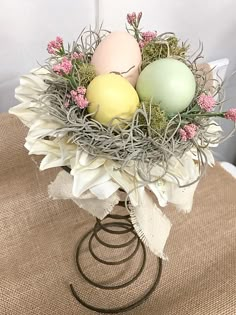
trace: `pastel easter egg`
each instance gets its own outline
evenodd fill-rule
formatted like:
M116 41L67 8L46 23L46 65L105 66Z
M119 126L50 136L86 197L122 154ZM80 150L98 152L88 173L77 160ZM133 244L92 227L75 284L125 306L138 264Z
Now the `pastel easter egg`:
M174 114L180 112L181 112L189 106L195 94L196 86L195 77L191 71L183 62L169 58L157 60L148 65L141 73L138 79L136 89L139 95L140 99L148 101L152 100L156 103L159 103L161 108L168 113Z
M89 102L88 111L90 113L94 113L93 119L94 119L103 124L108 125L114 117L120 117L126 119L131 120L139 104L139 99L138 95L136 91L130 83L126 79L119 75L111 73L97 76L91 81L87 89L86 96ZM115 119L112 123L113 125L117 123Z
M137 42L132 35L126 32L112 32L104 38L95 50L91 62L95 67L97 75L113 72L121 73L123 77L127 79L133 86L135 86L139 75L141 62L142 58L139 46Z

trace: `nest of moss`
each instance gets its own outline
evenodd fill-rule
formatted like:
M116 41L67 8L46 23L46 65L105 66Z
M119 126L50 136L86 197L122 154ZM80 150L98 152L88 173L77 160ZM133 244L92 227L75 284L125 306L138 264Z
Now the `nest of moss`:
M167 172L169 158L174 157L180 160L184 153L195 147L199 162L199 167L203 169L207 161L204 150L209 144L219 142L221 135L217 134L213 137L207 137L207 130L213 122L205 116L194 116L193 114L201 111L196 101L201 93L208 93L210 85L214 95L218 93L219 99L216 105L220 107L223 101L222 82L209 82L208 73L203 69L199 70L196 65L201 56L201 48L192 61L188 56L188 47L185 43L181 43L173 33L166 33L158 36L147 44L142 50L142 68L160 58L174 58L182 61L190 68L196 79L197 87L194 99L185 111L172 116L168 115L160 108L159 104L141 102L131 122L117 117L113 118L120 122L113 127L112 122L106 127L92 118L92 115L88 113L86 108L82 109L72 103L66 107L65 102L70 91L81 85L87 87L96 75L95 70L90 63L92 54L104 36L104 32L96 33L91 31L83 32L75 43L65 51L65 55L72 55L76 52L82 53L84 58L74 61L72 75L63 77L57 74L52 70L52 66L55 62L55 57L51 58L45 67L51 74L51 80L47 80L48 88L40 99L42 106L40 110L48 113L62 122L64 126L54 132L55 137L64 134L68 141L74 143L94 157L104 157L118 162L121 168L130 163L134 163L137 171L143 180L150 181L151 169L157 165L163 167L163 175ZM190 141L183 142L178 131L183 125L195 123L198 127L196 136Z

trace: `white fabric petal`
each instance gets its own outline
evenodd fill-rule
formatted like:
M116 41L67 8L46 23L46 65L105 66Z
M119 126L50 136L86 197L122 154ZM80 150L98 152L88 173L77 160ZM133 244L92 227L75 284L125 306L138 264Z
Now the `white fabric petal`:
M206 159L203 155L202 158L204 163L207 162L211 167L215 165L215 160L213 155L211 151L207 148L203 149L202 149L205 155L206 155ZM187 153L185 154L188 154L193 160L198 161L197 149L194 147L195 148L191 148L191 150Z
M177 174L178 182L172 181L166 181L165 185L165 189L167 196L168 202L172 203L176 206L177 210L180 210L186 212L190 212L192 208L193 200L194 193L198 184L198 180L195 184L194 182L199 178L199 171L198 166L193 160L190 153L186 153L182 159L181 158L181 163L176 164L176 168L171 169L176 177ZM186 187L179 187L184 186L190 184Z
M116 183L111 180L108 181L99 185L94 186L90 188L90 190L98 199L103 200L108 198L121 187Z
M59 172L56 178L48 187L48 192L50 197L56 199L73 199L74 197L72 193L73 178L70 174L63 170Z
M14 115L18 117L22 122L24 124L28 127L30 127L34 121L40 117L42 115L33 109L40 107L39 106L41 105L39 103L30 101L27 101L13 107L9 109L9 113Z
M193 182L197 177L196 174L196 167L193 160L189 157L190 156L186 154L179 160L175 159L177 158L172 158L169 160L167 172L169 173L163 178L167 180L165 181L171 182L175 182L176 184L183 185Z
M100 167L95 169L89 170L76 171L72 169L71 173L74 177L73 189L72 191L74 196L78 198L79 198L81 194L85 192L87 190L97 185L98 185L102 184L110 180L111 178L107 172L106 171L104 167Z
M44 115L46 116L42 116L33 123L29 130L28 137L35 138L33 139L43 138L46 136L53 136L58 128L64 127L64 123L54 118L54 119L48 115L49 116ZM62 134L58 136L63 136L63 134Z
M45 155L45 156L42 160L40 166L40 170L44 170L53 167L65 166L64 165L70 166L70 161L75 155L76 148L77 146L73 144L66 143L66 141L64 140L58 141L57 139L53 140L40 140L40 139L29 145L28 141L27 143L30 148L28 146L29 152L29 154L41 155Z
M126 171L121 172L120 170L116 169L107 168L107 170L112 179L127 193L130 200L133 206L137 206L139 203L139 197L137 191L137 187L141 186L141 184L137 182L136 178L133 177L125 172ZM107 164L105 164L105 169L107 166Z
M51 79L50 73L45 69L41 68L37 68L39 69L32 70L30 74L24 75L20 77L20 84L15 90L15 98L22 102L34 100L38 100L46 89L48 88L48 84L44 83L46 79Z
M171 228L171 224L169 220L161 211L157 206L156 202L151 194L147 190L143 189L139 189L139 193L141 202L138 206L132 208L131 213L131 220L138 235L141 239L150 249L154 254L166 260L164 253L164 247L169 234Z
M105 218L113 209L119 202L120 200L119 195L116 191L114 194L112 194L109 198L102 200L96 198L96 197L92 199L83 199L79 198L77 199L73 198L72 200L81 208L88 211L89 213L98 218L101 220Z
M107 215L113 210L114 206L118 204L120 200L119 194L116 192L114 193L104 200L100 200L95 197L91 192L86 192L82 194L80 198L75 198L72 192L73 180L73 176L62 170L57 176L53 183L50 184L48 188L49 196L55 199L72 199L79 207L84 209L97 218L102 219Z
M163 207L167 206L168 200L166 189L166 181L162 180L159 180L155 183L149 184L148 186L150 190L154 193L158 201L160 206Z
M65 161L61 158L59 158L53 154L49 153L42 159L42 160L40 164L40 170L42 171L51 168L55 167L59 167L63 165L66 165Z
M73 169L72 174L78 171L89 169L91 169L89 170L95 169L101 166L105 163L106 159L102 158L95 158L91 156L86 152L78 149L76 153L76 157L73 163L72 167Z
M174 204L177 210L182 211L186 213L188 213L191 211L192 207L194 194L198 184L198 182L195 183L189 186L181 188L176 185L177 184L171 183L166 183L166 187L168 202Z

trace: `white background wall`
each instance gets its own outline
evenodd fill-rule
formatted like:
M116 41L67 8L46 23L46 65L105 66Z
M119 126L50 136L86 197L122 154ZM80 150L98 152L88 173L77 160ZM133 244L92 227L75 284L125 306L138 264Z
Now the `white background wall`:
M26 73L32 68L37 66L37 61L42 62L47 56L46 47L49 40L54 39L56 35L61 35L67 42L75 39L82 28L87 25L95 26L95 3L99 5L99 13L100 21L104 21L104 27L112 30L123 29L127 12L138 11L143 11L143 28L147 30L157 30L158 32L173 31L183 40L188 39L194 49L197 48L199 40L203 41L205 60L210 61L226 57L231 61L228 71L228 78L236 69L236 21L235 17L236 5L235 0L207 0L203 1L187 0L100 0L1 0L0 7L0 112L6 110L17 102L14 99L14 89L17 85L20 75ZM219 159L236 163L236 135L231 140L223 144L217 151ZM236 107L236 76L227 81L226 88L227 98L226 107ZM224 130L229 130L231 126L228 122L224 124Z
M62 36L66 42L70 42L76 39L82 29L90 24L94 27L94 21L95 11L94 0L22 0L0 0L0 94L0 112L5 111L17 101L14 98L14 90L19 81L19 76L26 73L31 69L37 67L37 62L42 63L49 56L46 50L48 41L55 39L57 35Z

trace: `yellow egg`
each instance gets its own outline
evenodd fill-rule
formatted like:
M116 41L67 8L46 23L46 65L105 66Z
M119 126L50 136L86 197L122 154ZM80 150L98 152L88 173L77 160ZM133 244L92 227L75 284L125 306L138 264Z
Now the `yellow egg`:
M135 87L140 71L140 67L142 58L139 46L137 42L132 35L126 32L112 32L104 38L95 50L91 62L95 67L97 75L113 72L119 72L124 77Z
M122 118L131 120L139 104L139 98L137 92L129 82L121 76L116 74L103 74L105 75L100 75L94 78L88 86L86 96L89 102L88 111L90 113L94 113L93 119L107 126L113 118L117 116ZM117 124L117 120L113 120L112 125Z

